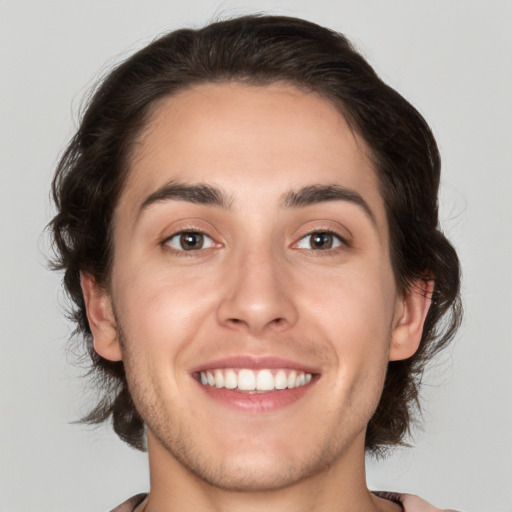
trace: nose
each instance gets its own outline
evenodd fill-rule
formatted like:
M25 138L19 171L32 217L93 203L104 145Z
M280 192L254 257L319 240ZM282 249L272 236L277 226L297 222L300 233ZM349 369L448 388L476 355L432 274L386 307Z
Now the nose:
M223 325L231 329L244 330L255 336L259 336L270 330L274 332L285 331L297 323L298 315L296 305L293 299L293 289L289 269L284 268L286 262L279 262L277 258L272 255L270 250L266 252L254 250L239 254L235 262L231 262L223 287L225 291L218 307L218 321Z

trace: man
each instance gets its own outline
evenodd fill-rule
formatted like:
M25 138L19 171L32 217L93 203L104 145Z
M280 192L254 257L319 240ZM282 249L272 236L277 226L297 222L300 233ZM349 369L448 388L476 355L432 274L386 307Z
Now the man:
M293 17L248 17L211 24L203 29L175 31L155 41L115 69L97 90L58 168L52 188L58 212L52 223L57 255L56 267L65 270L65 286L74 304L78 331L83 335L105 396L84 420L99 423L111 417L116 433L132 446L148 450L151 480L150 494L135 496L115 511L255 510L417 511L437 510L415 496L370 492L365 483L364 451L380 452L403 441L410 424L425 363L453 337L460 320L458 257L438 227L437 198L440 162L435 140L421 115L396 92L384 84L342 35Z

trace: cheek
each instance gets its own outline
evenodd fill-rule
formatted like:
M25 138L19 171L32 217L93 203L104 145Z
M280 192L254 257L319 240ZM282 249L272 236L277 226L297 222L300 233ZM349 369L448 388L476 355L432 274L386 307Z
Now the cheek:
M308 299L304 309L308 310L312 318L317 317L323 326L344 332L350 331L360 336L348 337L340 342L348 342L352 339L363 337L369 342L373 339L382 338L384 333L389 334L394 312L394 306L396 297L394 285L386 279L381 279L379 275L374 278L363 272L341 272L337 275L329 276L320 281L316 280L312 285L308 283L301 294Z
M373 372L377 373L377 379L380 380L387 367L392 322L394 313L395 293L394 281L380 275L371 275L367 272L347 272L343 276L339 275L315 283L304 296L309 298L300 309L307 311L308 323L313 323L323 338L329 342L341 374L349 381L359 380L359 374L364 380Z
M182 362L204 319L207 306L201 293L201 280L179 277L171 272L146 265L146 267L139 266L136 273L124 268L123 277L116 280L115 301L116 315L124 337L123 352L123 359L129 379L129 387L139 410L146 410L154 400L157 404L161 397L176 398L181 383Z
M187 344L213 307L213 291L218 287L207 274L198 276L196 272L177 272L170 268L154 265L139 265L136 271L125 269L122 276L131 276L117 279L115 288L116 306L123 321L123 325L130 339L134 339L139 345L166 346L171 345L175 347Z

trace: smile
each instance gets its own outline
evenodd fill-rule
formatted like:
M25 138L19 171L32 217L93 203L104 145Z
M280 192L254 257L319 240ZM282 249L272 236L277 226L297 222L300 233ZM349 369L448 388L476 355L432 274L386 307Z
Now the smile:
M300 371L285 369L258 369L260 370L222 368L199 372L199 379L202 385L223 389L235 390L242 392L267 392L279 390L292 389L304 386L310 383L313 377L311 373Z

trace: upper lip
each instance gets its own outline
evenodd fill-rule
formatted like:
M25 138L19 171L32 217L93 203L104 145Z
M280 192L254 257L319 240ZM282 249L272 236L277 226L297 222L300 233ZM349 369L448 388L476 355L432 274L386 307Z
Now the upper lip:
M214 369L231 368L238 368L258 370L259 369L274 369L287 368L301 371L313 374L319 373L319 369L309 365L286 358L274 356L258 356L244 354L246 355L237 355L225 357L209 361L195 367L190 371L193 373Z

